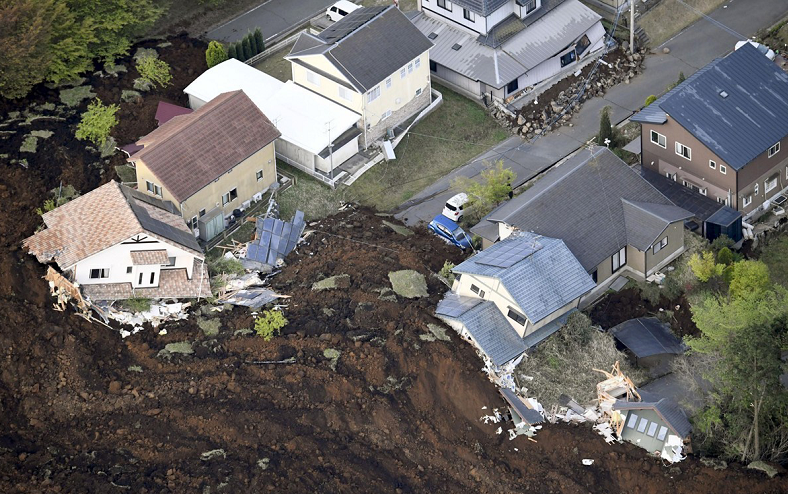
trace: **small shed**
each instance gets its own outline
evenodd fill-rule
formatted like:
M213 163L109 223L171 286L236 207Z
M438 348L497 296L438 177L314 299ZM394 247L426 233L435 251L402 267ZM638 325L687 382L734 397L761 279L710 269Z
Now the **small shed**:
M672 334L669 325L654 317L645 317L628 320L612 328L610 332L632 355L639 365L655 368L660 367L674 355L683 353L685 348L681 340Z
M706 219L706 237L711 241L725 234L736 243L743 239L742 226L742 213L728 206L723 206L712 215Z
M655 402L651 401L647 402L617 401L612 408L621 414L624 421L620 437L653 453L659 453L662 457L671 461L677 461L676 455L680 456L692 430L692 426L683 411L673 401L663 398Z
M530 426L544 422L544 418L540 412L527 406L526 404L521 398L508 388L502 388L500 391L508 405L514 422L517 423L524 422Z

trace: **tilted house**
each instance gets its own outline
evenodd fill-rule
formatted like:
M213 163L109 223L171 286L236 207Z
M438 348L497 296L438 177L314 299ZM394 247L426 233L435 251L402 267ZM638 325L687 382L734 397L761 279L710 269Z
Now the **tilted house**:
M509 101L541 82L563 73L568 74L577 70L577 63L604 48L605 32L600 16L577 0L418 0L419 11L409 15L414 25L435 44L430 53L430 69L435 79L472 98Z
M742 47L723 58L714 60L650 105L632 117L632 121L642 123L642 162L644 168L676 181L698 193L730 206L746 215L758 209L788 186L788 152L780 151L788 142L788 75L748 42Z
M431 88L429 67L429 51L432 44L394 5L386 7L368 7L355 10L319 34L302 33L286 58L291 62L293 82L345 107L360 115L362 120L362 143L365 149L388 132L429 105L431 101Z
M224 218L232 214L234 210L247 207L255 196L260 197L276 180L276 168L274 142L280 135L279 131L241 90L222 94L192 113L174 117L149 134L139 139L136 144L143 147L127 159L135 165L139 191L172 203L194 231L198 228L199 220L218 219L218 226L209 231L199 232L205 241L224 229Z
M689 436L692 430L691 424L680 408L674 403L664 398L657 398L646 401L631 401L617 400L612 408L620 413L624 421L620 437L643 448L651 453L655 453L672 462L680 460L684 442Z
M583 150L541 178L528 190L497 208L470 230L482 237L486 246L507 237L515 230L526 231L561 239L599 286L603 287L617 275L625 271L636 278L643 279L650 276L684 252L684 220L693 216L690 213L672 204L666 197L606 148L596 147L591 150Z
M453 269L456 277L452 290L438 305L436 314L465 337L469 337L494 365L502 366L557 330L560 324L549 325L577 307L580 297L595 287L593 280L561 240L523 232L517 232L490 248L476 254Z
M43 215L46 228L25 240L23 245L43 263L53 262L75 282L81 286L84 295L93 300L117 300L135 297L152 298L191 298L211 296L209 278L202 250L182 218L172 204L119 184L112 181Z

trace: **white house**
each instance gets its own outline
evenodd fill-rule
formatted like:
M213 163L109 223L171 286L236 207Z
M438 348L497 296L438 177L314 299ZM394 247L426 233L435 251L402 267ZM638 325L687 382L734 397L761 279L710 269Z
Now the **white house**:
M46 228L26 239L23 244L42 263L54 262L73 281L80 285L84 296L94 300L120 300L134 297L151 298L196 298L211 295L209 281L202 250L184 221L172 204L147 195L112 181L43 215Z
M394 5L386 7L371 7L355 10L316 36L308 33L302 33L286 58L291 62L293 82L362 116L362 143L365 148L428 106L431 101L431 88L429 68L429 51L432 44Z
M271 120L282 135L276 142L275 149L278 158L310 174L324 178L332 178L336 168L358 153L361 115L314 93L289 81L284 83L265 73L235 59L230 59L207 70L183 90L189 97L190 107L195 110L223 93L241 89L264 114Z
M541 82L559 74L574 72L578 62L603 48L605 40L605 31L600 16L576 0L418 0L419 12L409 13L412 23L435 45L430 52L430 69L434 79L472 98L510 101Z
M517 232L500 242L468 259L452 270L456 277L452 290L439 304L436 310L437 316L473 342L496 366L502 366L559 329L569 312L577 308L580 298L596 285L580 263L561 240L524 232Z

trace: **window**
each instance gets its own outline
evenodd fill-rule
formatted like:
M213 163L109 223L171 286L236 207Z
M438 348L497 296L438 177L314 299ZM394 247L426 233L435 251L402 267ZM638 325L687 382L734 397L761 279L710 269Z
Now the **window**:
M171 267L175 266L176 262L176 257L168 257L168 262L165 266Z
M587 35L584 35L576 44L575 49L578 56L582 55L585 51L590 45L590 40Z
M347 101L352 101L353 97L353 92L350 90L340 85L339 87L338 85L338 91L339 97Z
M446 10L451 11L452 11L452 3L447 0L437 0L437 2L438 6Z
M391 110L388 110L383 113L381 120L384 120L391 116L392 113Z
M658 426L658 424L654 422L651 422L649 426L647 431L647 435L653 437L656 433Z
M230 196L230 200L231 202L237 198L238 196L236 187L229 192Z
M780 141L769 148L768 153L768 157L770 158L776 154L780 151Z
M677 141L675 144L675 152L676 154L681 156L688 160L691 160L691 149L688 147L682 144Z
M720 173L725 174L726 174L727 170L726 166L721 164L720 163L719 168Z
M759 191L759 184L757 183L755 183L754 188L754 194L757 195L758 195Z
M406 68L403 67L400 72L401 79L404 79L406 77L407 73Z
M158 196L162 196L162 190L160 186L146 180L147 193L148 192Z
M475 22L475 14L467 9L463 9L463 18L472 22Z
M526 10L526 15L527 15L532 12L536 9L536 0L530 0L524 5Z
M507 316L522 326L526 326L527 320L525 316L517 311L509 307L508 310Z
M617 252L612 256L612 269L614 273L616 271L626 264L626 247L623 247Z
M633 412L631 412L628 419L627 423L627 427L633 429L634 429L638 419L638 415Z
M201 209L199 212L199 216L201 217L205 215L206 214L206 210L205 209Z
M571 51L561 56L560 60L560 64L562 68L576 61L576 53L575 51Z
M663 135L653 130L650 132L651 142L658 145L663 148L666 148L666 137Z
M190 228L192 229L196 229L198 226L198 216L193 216L190 221L189 224Z
M312 71L307 69L307 81L316 86L320 86L320 76Z
M90 272L90 279L98 279L109 278L109 269L107 268L100 268L96 269L91 269Z
M143 281L143 273L139 273L138 285L141 285Z
M386 81L386 87L387 89L391 88L392 84L392 80L391 78L387 78Z
M417 88L417 89L415 93L416 96L419 96L422 92L422 88Z
M667 247L668 243L668 238L667 236L658 242L654 244L652 249L654 254L655 254L666 247Z
M727 205L728 205L728 199L725 197L716 197L717 202L720 203Z
M257 181L259 181L263 179L263 170L258 170L255 175Z
M709 160L709 167L712 169L716 169L716 162L712 160Z
M749 206L752 202L752 195L749 195L743 198L743 206L745 207Z
M597 283L598 281L598 272L596 268L591 274L592 279L594 283Z
M667 427L663 426L662 427L661 426L657 435L657 439L661 441L663 441L665 439L667 432Z
M371 90L367 93L368 99L368 103L373 101L379 97L380 95L380 86L377 86Z
M407 67L408 71L408 73L412 73L413 71L413 63L409 63Z
M133 270L133 267L132 266L128 266L126 270L127 275L128 274L131 274Z
M485 293L484 290L482 290L477 286L473 284L472 284L470 288L471 291L477 294L482 298L484 298Z
M649 421L645 418L641 418L638 424L637 431L641 433L645 431Z
M510 94L514 92L519 88L519 84L517 79L516 79L512 81L507 85L507 93Z
M234 200L237 199L237 189L235 188L230 191L222 196L222 204L223 206L228 204Z
M155 280L155 271L153 271L150 276L150 280L149 284L153 285Z
M777 187L777 174L770 179L765 180L765 193L769 192Z
M420 58L416 58L414 61L414 65L416 69L420 68Z
M432 72L437 72L437 63L434 61L430 60L429 63L431 73ZM788 177L788 166L786 169L786 174Z

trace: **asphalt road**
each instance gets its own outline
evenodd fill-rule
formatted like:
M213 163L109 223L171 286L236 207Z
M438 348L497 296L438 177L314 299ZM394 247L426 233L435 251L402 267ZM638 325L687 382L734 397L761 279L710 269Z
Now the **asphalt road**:
M303 23L336 2L336 0L270 0L265 2L225 24L205 34L209 39L227 42L233 42L238 41L250 31L260 28L266 40L291 29Z
M527 143L514 135L426 188L402 205L395 216L411 226L423 221L428 222L442 211L445 201L456 192L450 190L450 182L457 175L476 177L483 168L483 160L494 161L500 158L517 173L516 184L523 183L567 157L589 140L598 130L600 110L605 106L611 106L611 122L617 124L628 118L642 107L644 100L651 94L660 96L682 71L687 77L714 59L728 54L740 38L728 29L744 36L751 36L760 29L770 26L788 13L788 3L784 0L732 0L710 14L711 18L725 25L727 29L707 19L702 19L659 47L656 54L646 57L644 72L627 84L620 84L608 90L603 98L594 98L585 102L580 111L572 117L573 127L563 127L537 140ZM662 47L670 48L670 54L662 54Z

